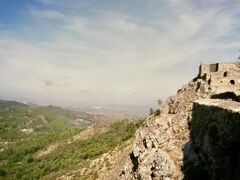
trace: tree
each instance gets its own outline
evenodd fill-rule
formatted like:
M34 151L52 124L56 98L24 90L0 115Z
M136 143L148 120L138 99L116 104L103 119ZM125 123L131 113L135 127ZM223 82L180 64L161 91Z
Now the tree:
M152 115L154 112L153 108L150 108L150 110L149 114Z
M161 105L163 101L160 99L157 101L158 105Z
M0 178L2 176L6 176L7 174L5 170L1 169L0 170Z
M158 110L155 110L154 115L155 116L159 116L161 113L160 109L156 109Z

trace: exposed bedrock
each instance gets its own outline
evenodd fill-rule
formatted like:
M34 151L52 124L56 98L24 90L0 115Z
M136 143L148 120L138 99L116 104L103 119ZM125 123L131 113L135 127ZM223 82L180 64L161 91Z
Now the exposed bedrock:
M239 91L240 67L238 63L229 64L201 65L200 68L199 76L194 79L180 89L175 96L169 97L160 107L160 113L154 114L149 116L141 128L137 131L136 135L129 158L125 160L125 165L120 172L119 179L142 179L146 180L155 179L171 180L188 179L203 179L205 178L216 179L217 175L209 176L210 173L214 172L215 165L211 171L207 169L212 166L212 162L216 163L215 160L211 160L210 166L205 158L210 156L206 155L216 148L215 144L207 146L204 142L209 143L216 139L215 135L218 131L220 126L215 127L218 120L212 120L216 123L210 124L208 128L193 125L191 121L192 117L192 111L194 106L194 113L198 113L194 101L212 98L234 100L238 100ZM199 120L208 117L212 107L206 106L206 111L201 112L201 116ZM214 139L205 139L201 140L206 134L210 134L205 137L212 135ZM226 142L232 136L226 134ZM214 116L220 116L217 111ZM230 131L237 131L236 127ZM196 135L196 139L190 137ZM221 142L223 148L225 142ZM233 79L235 84L231 83ZM224 78L223 82L220 78ZM205 150L205 146L209 147ZM219 150L218 145L216 150ZM238 164L233 166L238 167ZM234 173L231 170L230 174ZM235 146L238 148L238 144ZM225 162L230 162L231 160Z

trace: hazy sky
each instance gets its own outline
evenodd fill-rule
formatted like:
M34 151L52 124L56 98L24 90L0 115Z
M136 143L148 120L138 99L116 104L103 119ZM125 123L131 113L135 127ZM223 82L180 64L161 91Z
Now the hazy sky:
M173 95L183 84L187 82L197 74L199 62L210 63L233 60L238 57L240 45L240 1L222 0L0 0L0 98L3 98L49 104L70 105L91 104L101 105L106 104L120 104L147 105L155 103L157 99Z

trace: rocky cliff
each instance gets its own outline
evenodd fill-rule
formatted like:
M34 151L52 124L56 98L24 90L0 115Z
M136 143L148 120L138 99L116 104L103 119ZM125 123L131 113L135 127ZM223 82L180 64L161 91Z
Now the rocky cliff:
M160 107L160 114L155 112L155 115L150 115L146 120L143 126L137 131L135 140L133 144L131 153L120 173L119 179L162 179L167 180L174 179L191 179L205 176L197 176L200 171L196 170L201 164L199 152L197 152L191 137L190 131L192 115L193 103L197 100L210 98L216 96L215 91L212 90L210 81L208 81L203 77L199 76L192 80L186 85L182 89L178 90L177 94L168 98ZM198 143L198 147L204 144ZM195 128L194 132L199 132ZM196 172L191 171L195 168ZM205 112L203 112L204 117Z

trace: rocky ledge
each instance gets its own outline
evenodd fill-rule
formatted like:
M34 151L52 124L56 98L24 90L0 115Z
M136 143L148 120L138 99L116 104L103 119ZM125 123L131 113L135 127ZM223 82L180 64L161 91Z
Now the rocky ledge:
M240 148L238 138L240 134L239 127L240 129L239 103L235 102L223 100L215 100L210 98L220 99L239 100L239 96L236 96L238 89L238 80L240 77L240 66L235 63L231 64L217 64L205 66L201 65L199 75L179 90L176 95L168 98L160 107L160 113L154 113L148 117L142 127L137 131L131 152L119 174L118 179L142 179L146 180L157 179L161 180L202 179L234 179L239 178L238 172L240 172L240 155L236 155ZM228 80L234 77L236 84L231 84ZM218 95L216 90L218 85L222 91ZM222 80L221 77L227 79L224 85L221 84ZM231 72L233 67L236 73Z

